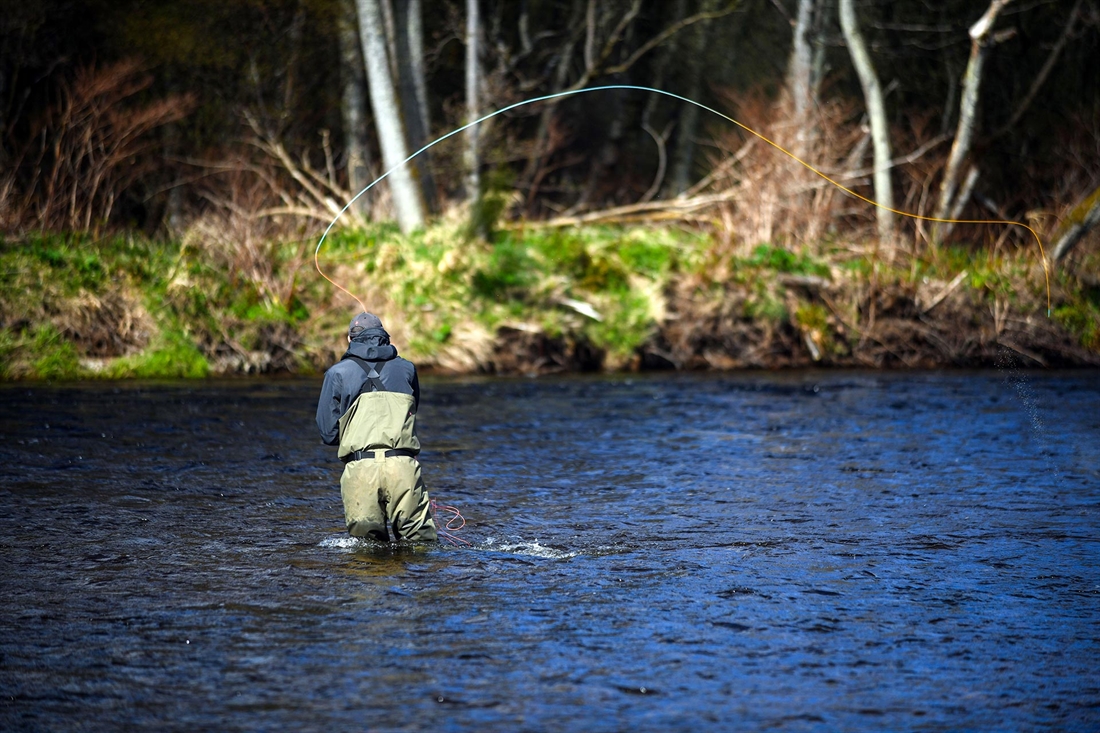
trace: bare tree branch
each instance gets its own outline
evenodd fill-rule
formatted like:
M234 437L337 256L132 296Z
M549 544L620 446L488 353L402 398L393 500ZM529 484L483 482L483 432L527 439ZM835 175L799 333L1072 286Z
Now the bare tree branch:
M912 163L921 158L931 150L948 139L948 135L940 135L928 141L913 151L905 155L891 159L888 167L893 168ZM875 168L862 168L862 169L842 171L824 171L831 177L841 180L847 180L866 177L874 172Z
M651 201L659 191L664 179L667 162L666 142L672 126L667 127L663 132L659 133L654 130L648 123L644 123L643 128L654 140L658 149L658 168L652 184L641 198L639 203L645 203Z
M1097 188L1077 206L1073 210L1054 238L1052 258L1056 262L1060 260L1093 228L1100 224L1100 188Z
M1065 25L1059 37L1047 59L1025 96L1008 121L992 135L992 139L999 138L1011 130L1028 109L1052 70L1061 52L1068 41L1071 31L1077 20L1082 0L1076 0Z
M708 12L704 11L685 18L671 25L637 49L623 62L615 66L606 69L605 73L609 75L622 73L629 69L643 56L654 48L660 45L677 33L685 28L698 22L720 18L733 12L741 5L742 0L735 0L722 9Z
M526 228L561 228L596 223L620 223L644 221L658 221L681 220L701 211L729 201L737 195L736 188L717 193L690 198L680 197L668 200L637 203L576 215L558 217L542 222L525 222L522 226Z

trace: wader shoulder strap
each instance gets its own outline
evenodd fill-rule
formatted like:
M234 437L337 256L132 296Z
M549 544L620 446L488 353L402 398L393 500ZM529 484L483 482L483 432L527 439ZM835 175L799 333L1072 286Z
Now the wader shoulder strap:
M360 366L363 370L371 387L371 391L386 391L381 380L381 371L388 362L384 361L378 362L373 364L359 357L349 355L348 357Z

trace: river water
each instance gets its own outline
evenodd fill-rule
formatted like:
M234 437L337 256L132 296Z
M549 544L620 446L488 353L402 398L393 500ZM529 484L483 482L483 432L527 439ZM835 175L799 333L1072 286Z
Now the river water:
M4 730L476 730L480 731L1097 729L1100 724L1100 373L885 373L856 372L425 380L420 421L425 476L437 501L458 506L469 524L458 534L473 547L375 548L351 540L343 530L335 450L319 444L312 421L320 380L8 386L0 388L0 579L0 727Z

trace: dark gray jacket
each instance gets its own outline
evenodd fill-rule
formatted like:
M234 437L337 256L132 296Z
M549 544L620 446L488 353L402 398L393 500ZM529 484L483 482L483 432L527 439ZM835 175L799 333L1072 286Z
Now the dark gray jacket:
M359 395L370 388L366 372L352 357L357 357L379 370L382 384L385 390L413 395L414 411L418 408L420 392L416 368L412 363L398 356L394 346L387 344L375 344L352 341L343 359L326 371L317 409L316 420L323 442L329 445L339 444L339 420Z

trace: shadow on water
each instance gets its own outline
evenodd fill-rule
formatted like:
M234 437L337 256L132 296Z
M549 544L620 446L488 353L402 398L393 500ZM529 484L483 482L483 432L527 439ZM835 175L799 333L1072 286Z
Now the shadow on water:
M338 461L313 433L317 380L144 384L10 385L0 388L0 579L0 729L9 730L92 728L318 728L531 730L716 729L1090 729L1100 723L1100 686L1095 675L1100 598L1100 376L1094 373L1039 374L1022 386L993 373L827 373L424 380L421 425L424 471L434 499L461 508L469 547L373 545L348 537L342 528Z

